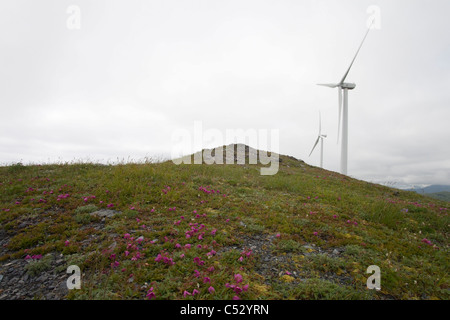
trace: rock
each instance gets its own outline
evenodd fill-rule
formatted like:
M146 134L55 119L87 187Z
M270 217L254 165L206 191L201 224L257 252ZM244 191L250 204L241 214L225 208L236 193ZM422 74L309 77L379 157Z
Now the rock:
M22 229L28 226L30 224L27 222L23 222L17 227L21 229Z
M137 238L137 241L143 241L144 240L144 236L139 236L141 237Z
M332 254L337 255L339 255L340 252L336 249L335 248L332 252Z
M15 260L11 262L4 265L4 267L10 266L11 265L17 261Z
M64 296L68 294L69 290L67 287L67 285L66 281L62 281L62 283L61 281L57 289L58 293Z
M0 275L0 283L2 281L3 277L3 275Z
M103 210L100 210L90 213L91 216L96 216L100 217L105 218L105 217L110 218L116 215L117 214L121 213L120 211L105 209L101 209Z
M115 241L107 248L112 249L116 248L117 244L117 242Z
M42 283L46 281L47 279L48 278L44 275L39 276L36 280L38 282L42 282Z

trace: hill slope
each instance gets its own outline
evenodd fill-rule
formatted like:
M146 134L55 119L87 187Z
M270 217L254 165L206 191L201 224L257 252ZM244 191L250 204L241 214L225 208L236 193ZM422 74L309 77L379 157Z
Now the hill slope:
M260 176L259 165L176 165L171 162L148 164L105 165L87 164L28 166L18 165L0 168L0 299L38 298L47 299L230 299L234 298L251 299L448 299L448 248L449 204L410 192L398 190L357 180L308 165L291 157L281 156L280 170L275 176ZM67 270L68 265L78 265L83 273L81 290L66 290ZM368 290L366 269L373 264L381 268L381 291Z

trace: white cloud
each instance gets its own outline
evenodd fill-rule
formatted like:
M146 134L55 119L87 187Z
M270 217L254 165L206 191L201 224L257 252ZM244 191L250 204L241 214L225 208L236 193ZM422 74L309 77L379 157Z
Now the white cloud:
M202 120L206 127L222 130L240 128L280 129L280 153L292 155L317 166L319 159L319 152L308 157L318 131L318 113L321 109L323 130L330 136L325 141L325 168L338 171L339 165L339 148L336 144L337 121L337 91L320 87L315 83L340 81L364 34L368 5L377 5L381 8L382 29L371 32L348 78L357 88L350 92L349 175L368 180L394 180L406 183L448 183L450 160L449 140L450 94L448 19L449 1L438 0L428 3L418 0L278 1L104 1L21 1L0 3L0 112L0 162L66 160L85 158L97 159L134 158L171 152L171 133L178 128L191 129L195 120ZM82 14L80 31L66 29L67 5L78 4Z

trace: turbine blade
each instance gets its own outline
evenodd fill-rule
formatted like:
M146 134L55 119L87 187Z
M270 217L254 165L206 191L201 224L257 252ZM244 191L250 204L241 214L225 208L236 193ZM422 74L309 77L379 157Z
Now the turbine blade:
M320 139L320 136L319 136L316 141L313 148L312 149L311 153L309 155L310 157L316 147Z
M338 123L338 131L337 140L337 144L339 143L340 133L341 118L342 112L342 89L340 88L338 88L338 92L339 106Z
M316 85L323 86L333 88L335 88L339 86L339 84L318 84Z
M371 29L372 25L374 21L373 19L371 26L368 29L357 51L347 71L343 77L339 84L342 85L347 77L355 61L357 56L358 56L360 49L361 49L364 42L367 36Z

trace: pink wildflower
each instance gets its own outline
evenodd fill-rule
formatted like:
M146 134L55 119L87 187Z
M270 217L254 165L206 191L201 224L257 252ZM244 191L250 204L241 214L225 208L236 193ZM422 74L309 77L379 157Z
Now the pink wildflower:
M148 291L146 296L148 296L146 297L150 300L155 297L155 293L153 291L153 287L151 287Z

